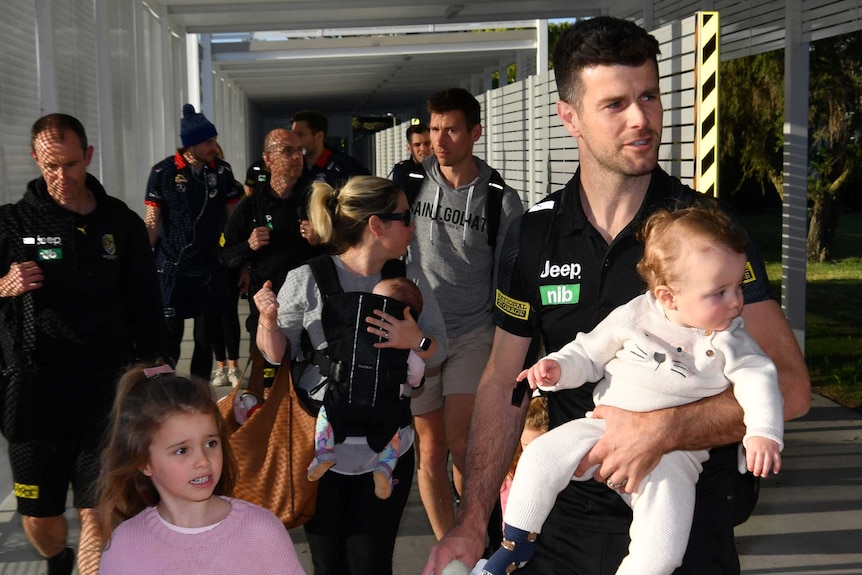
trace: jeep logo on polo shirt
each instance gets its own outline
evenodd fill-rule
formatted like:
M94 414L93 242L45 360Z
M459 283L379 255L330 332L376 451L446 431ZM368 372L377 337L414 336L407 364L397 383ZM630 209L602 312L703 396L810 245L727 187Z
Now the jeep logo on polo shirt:
M547 259L539 278L547 278L568 277L571 281L581 276L581 265L575 262L559 265L553 264Z
M54 246L62 246L62 238L58 236L41 236L37 235L35 238L31 237L26 237L22 238L24 245L34 245L43 246L47 245Z
M542 304L543 306L558 305L569 305L579 303L580 289L580 283L574 283L570 284L546 285L539 286ZM552 263L547 259L540 274L540 278L565 278L571 281L580 279L582 269L579 263L572 262L559 265Z

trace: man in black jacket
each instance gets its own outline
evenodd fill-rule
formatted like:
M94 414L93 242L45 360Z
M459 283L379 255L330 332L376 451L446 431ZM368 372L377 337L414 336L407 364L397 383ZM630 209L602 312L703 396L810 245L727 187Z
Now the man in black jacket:
M424 123L417 123L407 128L406 133L407 143L406 148L411 157L395 164L390 174L390 179L396 183L405 191L412 187L411 180L416 180L416 192L408 195L408 200L412 200L418 190L425 175L425 171L422 167L422 160L433 154L430 133L430 127Z
M27 538L48 561L48 574L71 574L75 557L67 542L67 523L63 516L69 483L82 519L78 562L80 574L97 573L101 543L95 510L97 499L95 486L99 471L99 448L113 400L117 376L132 361L152 361L161 355L163 328L159 287L144 222L120 200L108 196L98 180L86 172L94 153L80 122L69 115L53 114L38 119L31 130L31 153L43 176L30 182L23 200L0 208L0 368L0 424L7 440L17 502Z
M288 272L323 251L310 245L301 234L300 214L305 212L309 181L303 174L303 157L304 151L296 134L287 129L275 129L265 136L263 157L271 172L269 180L258 184L254 194L243 199L229 220L225 230L225 242L221 252L222 263L230 269L247 268L249 281L245 287L251 296L268 280L272 280L275 292L280 288ZM250 313L246 323L254 343L259 315L253 300L249 297Z
M306 174L313 180L324 181L334 188L340 188L351 177L357 175L370 175L369 170L357 160L345 153L331 148L326 145L326 138L328 131L328 119L321 113L309 110L305 110L296 113L292 119L292 131L298 136L305 151Z
M225 271L218 261L219 239L226 222L242 195L242 191L234 186L234 177L230 165L218 157L217 130L203 113L197 113L191 104L184 104L180 135L183 147L154 166L148 180L145 198L145 222L154 251L163 302L163 310L169 338L168 351L173 361L179 361L185 319L194 318L194 348L191 359L190 374L210 380L213 359L212 330L227 307Z

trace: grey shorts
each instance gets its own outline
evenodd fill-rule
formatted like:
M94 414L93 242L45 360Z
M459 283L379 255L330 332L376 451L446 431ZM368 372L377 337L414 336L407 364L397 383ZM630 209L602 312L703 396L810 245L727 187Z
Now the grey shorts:
M443 407L443 397L452 394L475 394L479 381L490 355L495 331L494 325L490 323L479 327L461 336L448 340L448 354L439 371L433 368L426 370L425 384L411 395L411 410L414 416L428 413Z

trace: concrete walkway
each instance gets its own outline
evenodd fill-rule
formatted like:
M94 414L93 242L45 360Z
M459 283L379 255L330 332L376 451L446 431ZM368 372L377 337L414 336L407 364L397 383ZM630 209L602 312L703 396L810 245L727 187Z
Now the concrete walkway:
M862 574L862 415L815 395L810 412L803 418L788 424L785 435L784 468L780 474L763 481L759 503L751 519L735 531L744 573L751 575L787 574L792 575Z
M749 575L862 575L862 416L815 394L810 412L805 418L788 424L786 432L783 470L780 475L763 481L759 503L752 518L737 530L737 541L744 574ZM16 513L6 457L6 444L0 439L0 558L0 575L36 575L46 573L45 563L28 545L20 526L20 518ZM395 549L394 570L395 575L414 575L420 572L434 539L414 484L404 515ZM290 531L304 566L311 575L311 560L302 528ZM70 524L70 541L77 540L79 525L74 510L67 511Z

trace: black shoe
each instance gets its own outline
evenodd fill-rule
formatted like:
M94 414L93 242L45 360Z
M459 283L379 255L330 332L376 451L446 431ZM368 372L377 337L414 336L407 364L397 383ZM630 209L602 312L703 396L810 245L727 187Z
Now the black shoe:
M71 575L74 567L74 549L67 547L65 549L56 555L47 559L48 567L48 575Z

